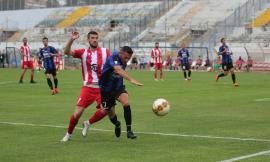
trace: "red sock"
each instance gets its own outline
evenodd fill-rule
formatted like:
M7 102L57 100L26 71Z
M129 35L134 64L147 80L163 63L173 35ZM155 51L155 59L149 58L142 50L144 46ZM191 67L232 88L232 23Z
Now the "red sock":
M75 118L73 114L72 115L70 118L69 126L68 129L68 133L71 134L72 134L73 131L78 122L78 119Z
M102 110L101 108L97 110L94 115L92 115L89 119L89 123L92 124L100 120L106 116L106 114L103 110L103 108Z

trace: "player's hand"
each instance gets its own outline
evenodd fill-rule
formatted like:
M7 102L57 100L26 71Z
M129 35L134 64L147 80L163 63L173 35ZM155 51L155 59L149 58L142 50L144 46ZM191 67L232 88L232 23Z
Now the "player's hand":
M134 79L130 79L132 80L130 82L135 85L138 86L143 86L143 84Z
M71 38L73 40L75 40L79 38L79 32L75 31L73 33L72 31Z

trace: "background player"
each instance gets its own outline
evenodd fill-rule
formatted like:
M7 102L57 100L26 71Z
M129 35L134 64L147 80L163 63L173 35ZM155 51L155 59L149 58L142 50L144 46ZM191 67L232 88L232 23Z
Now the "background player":
M71 139L71 134L72 136L73 131L85 109L95 101L99 107L101 103L100 90L98 82L102 71L103 65L110 54L109 50L105 48L98 47L98 33L94 31L90 31L87 35L87 37L89 44L89 49L80 49L71 51L71 47L74 41L79 38L79 32L73 32L71 37L68 42L65 48L64 53L68 55L72 55L73 57L81 59L82 64L83 86L79 97L77 102L77 106L75 112L71 115L67 133L66 134L61 141L66 142ZM98 109L93 116L90 117L88 126L99 120L103 118L106 114L102 109Z
M186 47L185 43L182 43L181 48L178 52L178 57L181 61L181 64L185 80L191 80L191 73L189 59L190 55L188 49ZM188 73L188 79L187 76L187 71Z
M107 60L104 66L101 77L99 83L101 90L102 106L109 114L111 121L116 127L116 136L119 137L121 132L120 129L120 123L117 119L115 112L115 107L117 99L122 105L124 110L124 116L126 124L127 130L127 138L135 139L136 137L132 131L131 127L132 121L132 117L131 110L129 102L128 94L123 83L123 77L131 83L138 86L144 85L128 75L125 71L126 66L131 57L133 53L132 48L125 46L121 48L119 52L117 51L111 56ZM119 132L117 132L117 127L118 129Z
M225 38L221 38L221 42L222 44L219 48L218 56L219 55L223 56L222 57L222 65L223 73L220 74L216 76L216 82L218 81L220 77L222 77L227 76L230 71L231 75L234 87L235 86L239 86L238 82L237 84L236 81L236 77L234 72L233 61L231 57L232 53L229 49L229 47L227 46Z
M57 54L57 52L55 48L51 46L48 45L48 39L49 38L45 37L42 39L44 47L40 49L39 55L40 58L43 62L43 66L45 69L45 74L47 79L47 83L49 87L51 90L52 95L59 93L58 86L58 80L56 76L56 69L54 61L54 56L58 55ZM53 88L53 84L51 80L51 75L52 77L54 82L54 86Z
M159 48L159 44L157 41L155 44L155 48L153 48L151 53L151 57L154 63L154 70L155 68L154 76L154 80L157 81L158 81L157 76L157 70L161 71L160 72L160 80L163 81L163 63L161 50Z
M24 75L27 69L31 69L31 78L30 83L37 83L34 80L34 70L33 61L32 61L30 53L30 49L28 45L28 42L26 37L23 38L23 43L20 48L21 59L22 65L22 71L20 77L19 83L23 83L23 81Z

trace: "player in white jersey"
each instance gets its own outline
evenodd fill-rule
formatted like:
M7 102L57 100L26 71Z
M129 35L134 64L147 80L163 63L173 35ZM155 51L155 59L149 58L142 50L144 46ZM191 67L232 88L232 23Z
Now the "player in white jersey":
M71 47L73 43L79 36L79 32L73 32L71 37L66 46L64 52L65 54L73 56L75 58L81 59L82 67L83 85L82 90L77 102L77 107L74 113L71 115L67 133L61 141L65 142L70 140L72 134L74 129L78 122L85 109L94 102L98 103L97 104L97 108L99 108L101 104L100 88L98 83L100 78L103 66L107 58L109 57L110 53L108 49L99 47L98 44L98 33L94 31L90 31L87 36L90 47L87 49L80 49L71 51ZM92 124L97 121L103 118L106 114L102 109L98 109L93 116L89 118L89 123Z
M23 84L23 78L25 73L27 69L31 69L31 78L30 83L37 83L34 80L34 69L33 62L31 58L30 51L30 49L27 42L27 38L25 36L23 39L23 43L20 48L21 59L22 67L22 71L20 77L19 83Z
M164 81L163 80L163 66L162 53L159 47L159 43L157 41L155 44L155 48L152 49L151 54L151 59L153 60L155 72L154 73L154 80L157 81L158 81L157 76L157 70L161 71L160 72L160 80Z

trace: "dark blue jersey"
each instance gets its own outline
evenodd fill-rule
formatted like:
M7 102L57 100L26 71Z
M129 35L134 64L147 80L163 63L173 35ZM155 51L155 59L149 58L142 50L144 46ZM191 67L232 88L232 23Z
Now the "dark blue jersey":
M39 54L39 59L40 57L43 61L43 65L46 70L51 69L55 69L54 56L51 54L57 54L57 52L55 48L51 46L46 47L42 48L41 47Z
M227 45L223 45L219 47L219 55L222 55L222 64L231 64L232 62L231 54L233 54L229 51L229 47Z
M114 67L117 66L121 66L124 71L126 67L127 66L122 63L120 58L119 56L119 52L117 51L115 51L106 61L103 67L102 73L100 78L99 83L101 90L102 91L111 92L120 90L125 88L124 84L123 83L123 77L118 74L114 72Z
M179 50L178 53L178 57L182 58L180 59L181 61L182 66L184 64L188 64L189 62L189 53L188 49L184 48L183 48Z

